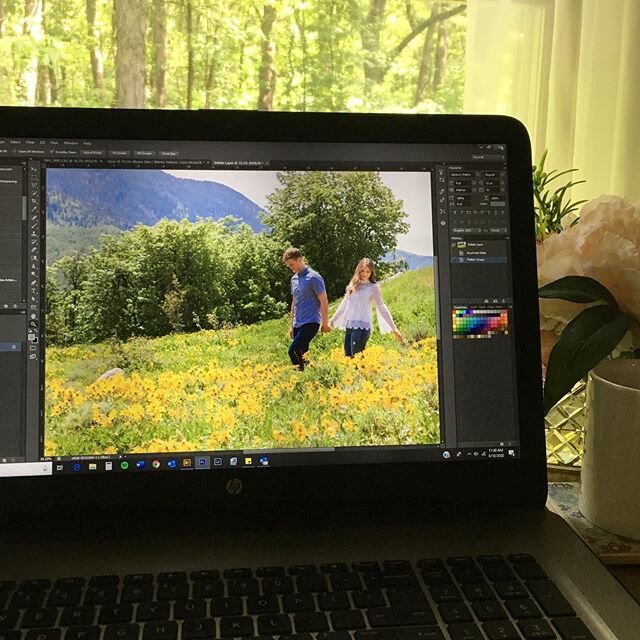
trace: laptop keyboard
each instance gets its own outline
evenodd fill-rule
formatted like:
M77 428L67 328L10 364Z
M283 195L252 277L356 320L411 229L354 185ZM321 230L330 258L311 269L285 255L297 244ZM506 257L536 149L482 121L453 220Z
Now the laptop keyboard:
M220 638L298 640L588 640L594 639L562 594L531 555L517 554L506 557L498 556L427 558L414 563L400 560L234 569L150 574L108 575L0 582L0 640L211 640Z

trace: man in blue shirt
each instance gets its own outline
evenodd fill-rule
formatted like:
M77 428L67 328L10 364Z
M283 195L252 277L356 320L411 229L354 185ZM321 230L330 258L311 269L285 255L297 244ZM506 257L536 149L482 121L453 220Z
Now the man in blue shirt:
M304 354L308 351L310 342L315 336L320 328L323 333L330 332L328 317L328 300L323 277L306 265L298 248L290 247L283 253L283 262L294 274L291 279L291 292L292 296L291 311L291 323L289 334L292 341L288 351L292 364L297 367L300 371L304 370Z

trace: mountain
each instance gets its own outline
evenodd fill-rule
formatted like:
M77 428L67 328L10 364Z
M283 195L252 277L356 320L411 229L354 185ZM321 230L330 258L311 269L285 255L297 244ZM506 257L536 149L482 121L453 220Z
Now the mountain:
M122 230L130 229L137 224L152 226L164 218L175 220L205 218L219 219L229 215L239 218L256 231L264 229L260 220L261 208L254 202L232 188L219 183L175 177L159 170L83 169L48 169L47 174L47 217L50 222L63 226L93 227L98 226L112 226Z
M386 261L393 261L401 259L406 261L409 270L415 270L427 266L433 266L433 257L420 255L406 251L397 249L393 252L386 255L384 259Z

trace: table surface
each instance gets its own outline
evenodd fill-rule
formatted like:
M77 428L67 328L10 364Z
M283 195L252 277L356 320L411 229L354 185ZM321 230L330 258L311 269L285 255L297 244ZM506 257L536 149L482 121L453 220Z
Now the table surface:
M640 564L626 565L607 565L608 569L640 604ZM550 466L548 469L548 482L579 482L580 478L580 469L570 469Z

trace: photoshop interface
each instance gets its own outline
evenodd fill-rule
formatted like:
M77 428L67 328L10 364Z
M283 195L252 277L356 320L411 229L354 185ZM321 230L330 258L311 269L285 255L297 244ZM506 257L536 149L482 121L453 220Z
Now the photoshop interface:
M506 458L519 456L515 388L506 149L503 145L414 145L233 143L0 139L0 416L0 474L11 475L169 469L195 469L384 461ZM143 446L77 441L60 429L81 430L74 416L84 415L86 431L108 431L140 410L139 423L149 420L143 397L133 404L108 407L100 388L109 386L111 394L146 381L138 372L92 370L90 379L77 373L85 360L108 344L124 353L126 363L135 360L134 347L147 338L148 326L114 345L87 333L86 343L54 339L58 282L46 274L56 268L55 259L85 254L98 255L109 242L97 239L108 227L119 237L140 232L140 227L161 228L165 219L132 219L120 225L120 213L97 220L111 193L119 198L113 178L126 177L125 188L142 190L147 177L160 177L164 183L192 189L227 182L236 195L253 194L259 200L255 185L264 183L265 198L251 224L254 233L269 234L270 228L261 221L288 192L285 176L306 174L333 186L365 174L407 207L410 199L419 201L402 238L412 250L393 255L403 266L379 286L391 312L404 319L398 301L415 280L401 278L420 277L433 296L432 328L426 322L393 351L386 347L394 342L372 339L366 349L349 360L343 359L337 346L326 356L340 362L342 376L353 384L325 388L313 376L313 345L306 394L327 391L327 411L303 421L296 413L286 416L291 435L276 427L265 437L234 440L233 430L253 410L237 397L228 399L227 421L207 440L177 436L148 437ZM381 427L355 424L350 412L369 382L356 382L365 367L404 366L415 363L389 387L391 398L404 398L407 417L424 401L412 399L400 388L427 381L433 394L430 403L430 432L419 425L424 415L414 415L415 427L383 423L406 421L380 398ZM105 201L94 206L95 221L77 204L83 181ZM207 340L233 334L232 325L221 322L204 326ZM187 340L191 334L176 320L164 340ZM183 292L177 289L165 295L163 309L170 315ZM282 386L305 390L299 378L273 377ZM52 396L80 409L65 418ZM288 316L276 302L266 326ZM161 387L176 384L167 373L151 392L162 398ZM191 211L183 215L205 232L206 223ZM411 312L425 312L417 289ZM259 398L260 402L281 392L267 386ZM258 375L264 377L274 366L255 364ZM265 419L264 409L257 408L253 425ZM65 369L58 364L67 356L77 359ZM88 409L82 403L82 393L95 399ZM217 233L226 223L212 222ZM387 387L362 402L380 397ZM280 278L289 287L290 272ZM238 339L228 338L228 352ZM352 273L341 275L345 285ZM213 402L225 402L222 393Z

